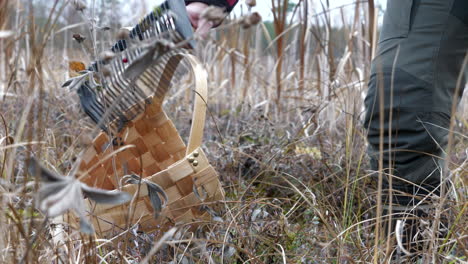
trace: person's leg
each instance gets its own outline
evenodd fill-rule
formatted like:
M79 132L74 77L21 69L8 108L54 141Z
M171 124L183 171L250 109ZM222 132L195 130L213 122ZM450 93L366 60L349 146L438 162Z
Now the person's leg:
M384 173L384 189L389 188L389 175L392 175L393 202L398 206L410 207L418 202L415 196L423 196L432 192L437 196L442 178L442 169L450 119L453 98L459 99L465 84L464 78L458 93L454 94L468 47L468 0L390 0L387 7L376 56L373 61L368 93L365 102L367 110L364 124L368 130L369 152L372 170L378 170L378 160L382 157ZM383 134L383 153L378 152L381 141L381 130ZM383 96L383 105L378 104ZM381 127L381 117L384 123ZM384 201L389 201L387 196Z

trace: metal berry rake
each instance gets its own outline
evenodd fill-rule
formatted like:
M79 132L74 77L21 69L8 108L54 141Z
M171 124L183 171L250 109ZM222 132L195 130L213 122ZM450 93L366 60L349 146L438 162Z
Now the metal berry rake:
M127 38L120 39L112 48L112 53L102 57L100 61L91 66L85 77L81 77L78 92L84 110L103 130L94 140L92 146L87 149L82 156L77 175L79 179L91 186L111 190L118 189L134 195L132 202L120 206L106 205L98 205L88 202L88 208L96 230L103 235L123 230L138 222L141 231L163 230L174 225L209 219L214 213L206 204L221 200L224 194L216 172L210 164L201 148L206 110L207 88L207 73L195 57L189 54L186 50L194 47L193 34L185 9L184 0L168 0L155 9L130 31ZM162 109L163 101L178 64L186 57L195 78L195 95L191 132L186 146L174 125Z
M144 110L145 100L151 95L155 94L160 97L167 92L174 72L182 57L176 55L194 47L193 32L185 10L184 1L176 0L167 0L140 21L137 25L114 44L109 52L103 54L98 61L92 64L87 71L88 76L78 89L81 104L86 114L104 130L111 132L119 131L128 121L133 119L136 115ZM152 89L157 80L156 90ZM101 82L97 83L98 78Z

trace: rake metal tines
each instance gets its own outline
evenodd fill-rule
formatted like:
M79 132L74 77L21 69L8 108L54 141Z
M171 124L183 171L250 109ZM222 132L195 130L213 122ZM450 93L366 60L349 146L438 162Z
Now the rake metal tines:
M180 0L167 0L144 18L129 32L128 38L119 40L112 47L112 58L102 59L91 66L90 70L96 74L83 83L78 90L82 107L87 115L106 132L119 132L127 123L145 110L145 105L151 103L149 99L152 95L162 99L169 88L172 77L181 59L180 53L183 52L183 48L194 48L194 42L192 38L193 33L190 22L186 13L184 1Z

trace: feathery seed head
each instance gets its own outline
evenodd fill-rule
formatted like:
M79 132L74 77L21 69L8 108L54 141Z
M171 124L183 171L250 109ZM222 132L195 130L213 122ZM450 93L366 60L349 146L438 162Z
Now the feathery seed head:
M125 28L120 28L116 36L117 40L124 40L129 38L130 32L129 30Z
M108 51L104 51L100 54L99 59L105 63L109 63L114 57L115 55L112 51L106 50Z
M223 8L212 6L210 6L204 10L201 14L200 17L212 22L216 25L221 23L224 19L226 17L226 13L225 13Z
M256 5L256 0L246 0L245 3L250 7L255 7Z
M258 12L256 12L244 17L240 22L240 23L244 29L246 29L252 26L256 25L262 21L262 17L261 16Z
M75 9L75 10L83 12L82 11L87 8L85 3L81 0L75 0L74 2L73 0L73 5Z

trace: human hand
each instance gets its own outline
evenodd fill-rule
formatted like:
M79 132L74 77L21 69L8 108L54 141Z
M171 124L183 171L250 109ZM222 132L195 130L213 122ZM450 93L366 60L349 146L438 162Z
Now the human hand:
M195 2L191 3L186 6L188 15L192 25L196 30L196 32L200 34L203 37L205 37L209 31L214 25L214 23L201 16L202 13L209 7L207 4L199 2Z

